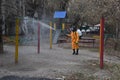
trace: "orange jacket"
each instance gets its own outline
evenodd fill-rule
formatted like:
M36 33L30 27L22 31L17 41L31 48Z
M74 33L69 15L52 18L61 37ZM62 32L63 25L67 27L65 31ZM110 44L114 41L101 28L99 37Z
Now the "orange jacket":
M79 36L77 32L71 32L71 34L69 35L71 38L72 49L78 49L79 47L78 43L79 41Z

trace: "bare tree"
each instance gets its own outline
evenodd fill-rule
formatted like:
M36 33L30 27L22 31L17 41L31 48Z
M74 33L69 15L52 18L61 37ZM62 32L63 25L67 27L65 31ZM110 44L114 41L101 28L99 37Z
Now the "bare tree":
M3 53L3 45L2 34L2 30L3 20L2 16L0 16L0 53ZM2 0L0 0L0 15L2 15L2 11L1 7L2 3Z

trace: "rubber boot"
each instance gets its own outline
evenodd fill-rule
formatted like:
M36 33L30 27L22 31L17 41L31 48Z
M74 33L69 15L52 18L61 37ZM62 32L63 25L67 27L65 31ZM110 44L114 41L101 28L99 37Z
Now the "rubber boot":
M78 50L77 48L76 55L78 55L79 48Z
M73 55L75 55L75 49L73 49Z

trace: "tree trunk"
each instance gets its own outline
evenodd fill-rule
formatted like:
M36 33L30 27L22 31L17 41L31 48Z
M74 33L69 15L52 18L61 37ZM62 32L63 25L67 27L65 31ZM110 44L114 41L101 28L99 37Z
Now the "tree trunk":
M119 45L119 23L117 23L116 26L116 32L115 41L114 50L117 50Z
M2 25L0 23L0 53L3 53L3 46L2 33Z
M3 53L3 46L2 33L2 26L3 22L2 18L1 14L2 16L2 10L1 9L2 5L1 7L2 1L0 0L0 53Z
M118 28L118 37L120 40L120 25Z

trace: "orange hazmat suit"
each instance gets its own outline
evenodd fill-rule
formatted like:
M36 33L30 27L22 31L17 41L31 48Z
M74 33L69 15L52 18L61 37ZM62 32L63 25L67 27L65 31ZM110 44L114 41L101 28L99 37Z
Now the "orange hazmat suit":
M77 32L71 32L71 34L69 35L71 38L72 49L79 49L79 44L78 46L79 40L79 36Z

